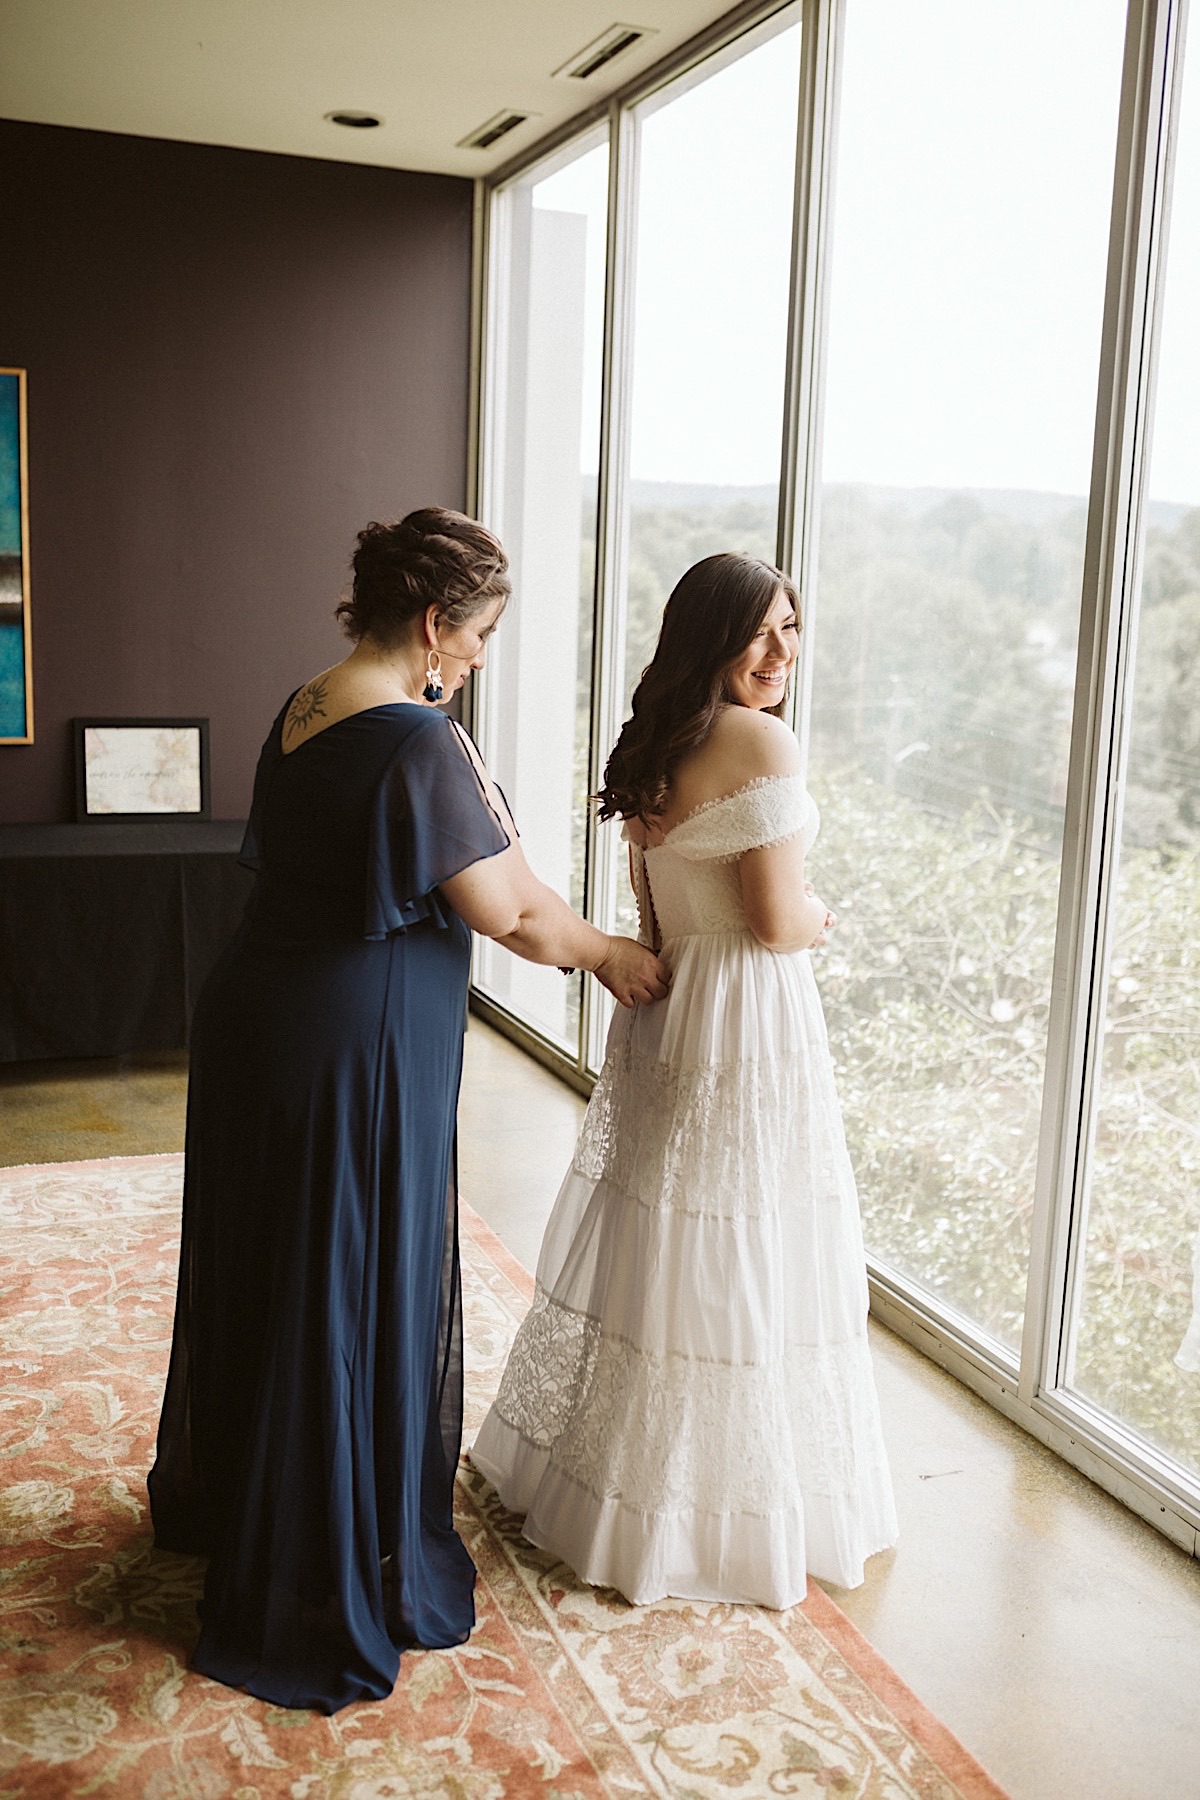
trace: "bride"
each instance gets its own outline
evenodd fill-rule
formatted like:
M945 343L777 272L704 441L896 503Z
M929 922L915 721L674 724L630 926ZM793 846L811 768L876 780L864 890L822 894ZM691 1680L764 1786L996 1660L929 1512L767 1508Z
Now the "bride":
M896 1541L897 1525L867 1342L867 1290L860 1219L809 951L834 921L804 875L818 814L801 781L798 742L780 717L798 644L797 592L779 570L743 554L719 554L695 564L678 583L665 610L659 641L606 770L600 817L623 816L643 935L674 971L668 999L613 1018L605 1062L538 1258L536 1294L471 1457L511 1510L525 1514L525 1538L565 1560L588 1583L613 1587L638 1604L665 1596L791 1606L806 1595L806 1571L843 1587L862 1582L864 1558Z

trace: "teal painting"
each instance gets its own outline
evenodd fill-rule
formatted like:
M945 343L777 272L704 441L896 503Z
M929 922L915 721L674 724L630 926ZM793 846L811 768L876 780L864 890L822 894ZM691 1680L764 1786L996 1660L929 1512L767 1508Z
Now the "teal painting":
M0 741L26 742L32 740L30 649L25 371L0 368Z

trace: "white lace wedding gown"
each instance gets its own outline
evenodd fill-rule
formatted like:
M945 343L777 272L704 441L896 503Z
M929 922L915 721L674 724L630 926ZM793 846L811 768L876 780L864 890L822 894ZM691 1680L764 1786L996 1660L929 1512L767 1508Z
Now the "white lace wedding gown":
M524 1536L561 1557L588 1583L612 1586L637 1603L667 1595L789 1606L805 1597L807 1571L845 1587L861 1582L865 1557L896 1541L897 1525L865 1329L868 1299L858 1202L841 1122L823 1016L807 952L775 953L761 946L746 927L736 861L745 850L818 830L816 809L798 777L774 777L701 807L634 861L644 922L651 900L673 981L667 1000L614 1015L605 1063L541 1248L535 1297L471 1456L511 1510L526 1514Z

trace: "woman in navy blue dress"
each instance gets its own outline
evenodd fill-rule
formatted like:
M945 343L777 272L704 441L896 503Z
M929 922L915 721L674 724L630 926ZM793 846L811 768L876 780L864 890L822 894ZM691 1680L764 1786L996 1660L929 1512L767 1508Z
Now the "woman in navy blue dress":
M403 1647L459 1644L474 1624L472 1562L452 1526L452 1490L461 1434L462 1366L454 1143L472 928L536 962L591 968L624 1005L661 998L664 972L650 951L587 925L529 872L505 806L465 733L438 709L478 667L511 591L502 546L465 516L433 507L359 535L352 597L338 609L355 647L345 661L303 686L280 713L261 752L244 855L259 877L244 925L203 990L193 1026L180 1280L171 1361L150 1492L157 1545L210 1556L193 1668L280 1705L332 1710L391 1691Z

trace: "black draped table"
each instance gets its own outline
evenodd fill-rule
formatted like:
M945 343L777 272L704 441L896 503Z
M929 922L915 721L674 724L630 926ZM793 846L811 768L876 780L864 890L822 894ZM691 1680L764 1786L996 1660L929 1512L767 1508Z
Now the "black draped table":
M192 1007L205 976L240 921L254 879L236 860L244 829L240 822L150 821L0 827L0 1062L63 1057L89 1057L181 1048L186 1044Z

